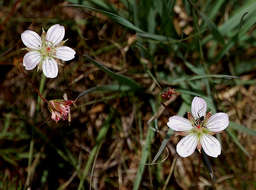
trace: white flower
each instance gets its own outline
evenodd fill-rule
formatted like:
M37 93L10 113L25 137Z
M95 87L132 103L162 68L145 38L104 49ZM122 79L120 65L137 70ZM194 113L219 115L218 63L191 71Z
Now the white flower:
M228 127L229 123L229 119L227 113L218 113L211 115L210 113L206 114L207 109L207 105L204 99L199 97L195 97L192 102L191 110L192 114L188 113L188 119L178 116L173 116L169 118L167 125L179 134L185 136L179 142L176 147L177 153L182 157L188 157L194 152L197 147L200 153L201 151L201 147L203 148L204 152L208 155L212 157L218 157L221 153L221 146L219 141L213 136L214 134L222 131Z
M75 56L75 51L67 46L63 46L65 41L63 41L64 36L65 32L64 26L58 25L60 24L55 24L48 29L47 33L43 32L41 38L37 33L33 31L29 30L24 31L21 35L22 42L27 48L29 52L25 54L23 60L23 64L26 70L31 70L38 66L38 69L42 69L45 76L49 78L53 78L57 77L58 73L58 63L60 63L59 59L63 61L67 61L72 60Z

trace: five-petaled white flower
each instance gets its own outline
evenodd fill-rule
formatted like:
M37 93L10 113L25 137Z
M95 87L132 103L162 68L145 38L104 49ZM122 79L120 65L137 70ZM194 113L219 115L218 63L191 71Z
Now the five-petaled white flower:
M212 157L218 157L221 153L221 146L219 141L215 137L211 136L222 131L228 127L229 123L229 119L227 113L217 113L213 115L209 113L206 114L207 109L207 105L204 99L199 97L195 97L192 102L191 110L192 114L188 112L188 119L178 116L173 116L169 118L167 125L172 129L177 132L177 134L184 136L179 142L176 147L177 153L182 157L188 157L194 152L196 148L201 152L201 148L203 148L204 152L208 155Z
M73 59L75 55L75 51L69 47L63 46L66 41L62 41L64 37L65 33L64 26L58 24L54 24L56 25L51 26L45 34L44 30L43 30L41 38L37 33L33 31L29 30L24 31L21 35L22 42L27 48L29 52L25 54L23 60L23 64L26 70L31 70L38 66L38 69L42 69L45 76L49 78L53 78L57 77L58 73L58 65L61 62L57 59L64 61L68 61Z

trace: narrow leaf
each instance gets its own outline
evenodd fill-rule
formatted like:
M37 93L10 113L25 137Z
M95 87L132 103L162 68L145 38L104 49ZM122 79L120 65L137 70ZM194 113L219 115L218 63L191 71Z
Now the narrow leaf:
M79 190L83 189L83 185L86 177L88 175L89 169L90 169L93 162L95 156L97 152L101 146L105 138L107 133L110 126L110 120L112 119L112 115L114 115L111 113L104 123L96 139L96 145L95 145L90 153L90 154L85 167L82 174L78 188L78 190Z
M199 13L203 20L204 20L208 27L211 31L216 40L223 44L224 44L224 38L220 32L219 31L216 25L202 12L200 10Z
M133 186L133 190L138 190L141 182L145 167L146 162L150 153L151 143L151 142L154 137L154 132L152 128L150 127L148 127L147 135L145 143L143 147L142 152L141 158L137 172ZM155 106L153 102L151 100L151 106L153 110L154 113L155 111ZM156 125L157 125L156 121L155 124ZM157 127L158 126L154 127L157 128Z
M245 133L249 135L256 136L256 130L251 129L244 126L240 124L234 122L230 122L230 128L231 128L238 131Z
M159 149L157 153L153 159L152 164L156 163L156 162L164 150L166 146L170 139L170 138L173 134L174 133L172 129L169 129L164 140L163 140Z
M226 130L228 134L232 139L236 145L240 148L243 153L245 153L249 158L250 156L250 155L247 151L239 141L233 132L228 128L227 130Z
M82 92L78 95L76 99L77 99L90 93L97 91L127 91L131 90L131 87L126 85L112 84L110 85L105 85L93 87Z
M93 11L99 12L107 16L115 22L116 22L128 28L129 29L133 30L137 32L142 32L144 31L137 27L136 26L126 19L118 15L104 10L98 9L85 2L84 3L83 5L77 4L68 5L70 6L86 8Z
M123 75L115 73L102 64L95 60L90 57L90 56L85 54L84 56L95 65L100 69L110 76L112 78L116 80L121 84L127 85L128 86L132 88L130 89L137 90L142 89L142 88L138 83L131 79Z
M107 16L112 20L122 25L127 28L136 32L137 32L137 35L141 37L164 42L173 43L180 42L177 40L173 39L173 38L161 35L149 33L142 30L132 23L125 18L111 12L95 8L96 7L91 6L88 2L84 2L83 5L77 4L72 4L67 6L70 6L86 8L93 11L99 12Z

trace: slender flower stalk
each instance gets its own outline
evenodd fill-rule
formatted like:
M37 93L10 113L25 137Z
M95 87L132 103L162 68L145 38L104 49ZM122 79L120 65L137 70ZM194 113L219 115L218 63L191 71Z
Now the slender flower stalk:
M28 53L26 53L23 59L23 65L26 70L33 70L37 66L38 70L42 70L45 76L49 78L53 78L57 77L58 73L58 64L61 65L61 61L67 61L72 60L75 56L75 52L71 47L63 46L65 42L63 40L65 33L65 28L57 23L49 28L47 32L43 31L41 37L34 31L28 30L24 31L21 35L22 43L27 47Z
M188 157L195 151L196 147L200 153L202 147L204 151L207 155L213 157L218 157L221 153L221 144L213 135L222 131L228 127L229 123L229 119L227 113L217 113L212 116L210 112L206 114L207 109L207 105L204 99L199 97L195 97L192 102L191 110L192 114L188 112L188 119L178 116L173 116L169 118L167 125L176 132L176 134L184 136L179 142L176 147L177 153L182 157Z
M34 82L29 79L28 81L32 86L34 90L38 95L40 99L44 102L48 104L48 102L43 96L40 92L36 85L33 83ZM25 77L29 78L29 76L25 73L23 69L19 69L22 71L20 72L24 72L22 73L26 76Z

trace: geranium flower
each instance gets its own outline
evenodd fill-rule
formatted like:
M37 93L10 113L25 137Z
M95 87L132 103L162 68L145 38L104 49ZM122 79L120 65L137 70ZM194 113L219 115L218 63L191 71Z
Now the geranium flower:
M43 30L41 38L37 33L33 31L29 30L24 31L21 35L22 42L27 48L29 52L25 54L23 60L23 64L26 70L33 70L37 65L39 70L42 70L45 76L49 78L53 78L57 77L58 73L58 64L61 64L60 60L64 61L68 61L73 59L75 55L75 51L71 48L64 45L65 41L62 41L64 37L65 33L64 26L58 24L54 24L56 25L51 26L45 34L44 30Z
M177 153L182 157L188 157L194 152L196 148L201 152L201 148L203 148L204 152L208 155L212 157L218 157L221 153L221 147L220 143L213 135L222 131L228 127L229 123L229 119L227 113L217 113L213 115L209 113L206 114L207 109L207 105L204 99L199 97L195 97L192 102L191 110L192 114L188 112L188 119L178 116L173 116L169 118L167 125L172 129L177 132L177 134L184 136L179 142L176 147Z
M51 114L51 119L52 119L57 123L60 119L67 120L68 118L69 122L71 120L70 111L70 107L73 103L73 101L71 100L66 100L57 99L53 100L50 100L48 103L48 107L52 115Z

